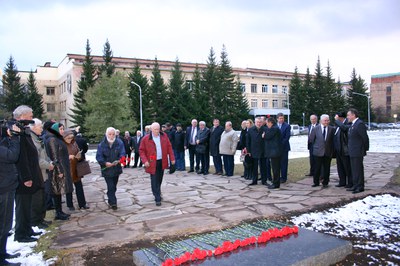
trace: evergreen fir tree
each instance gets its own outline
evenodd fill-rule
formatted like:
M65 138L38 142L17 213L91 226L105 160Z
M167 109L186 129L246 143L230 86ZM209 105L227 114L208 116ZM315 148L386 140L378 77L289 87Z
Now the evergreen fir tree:
M357 76L355 69L353 67L353 70L351 78L351 88L348 92L349 96L348 100L349 106L350 108L354 108L358 110L359 112L359 117L366 122L368 121L368 102L367 97L363 96L362 95L367 95L367 86L365 82L361 77L362 76ZM363 94L361 95L354 94L353 92L361 94Z
M151 84L149 87L149 94L150 100L148 108L146 110L149 114L150 121L152 122L156 121L160 123L164 123L168 121L166 106L165 108L166 87L160 71L158 61L155 57L155 63L152 72L151 80Z
M231 107L231 115L227 120L231 121L234 127L239 129L242 121L249 118L249 112L250 110L248 101L244 94L244 93L241 86L241 81L239 75L238 75L235 83L234 90L232 94L233 104Z
M338 85L335 82L333 78L332 71L329 61L328 60L324 85L325 97L322 98L322 106L325 108L324 113L328 114L332 116L337 112L343 110L344 104L344 100L341 91L341 89L338 89Z
M32 71L31 71L28 78L27 83L27 89L26 102L25 104L31 107L33 111L33 116L36 118L42 119L43 113L44 113L43 100L43 95L39 94L36 84L36 80Z
M80 132L85 132L86 129L84 128L85 120L87 113L85 107L86 102L85 95L89 88L93 87L95 83L95 79L96 69L95 65L93 63L93 59L91 56L91 50L89 40L87 40L86 49L85 61L83 63L83 72L81 78L77 83L78 87L77 91L74 93L74 97L73 108L71 108L71 112L69 115L71 118L72 123L76 126L81 126Z
M209 108L209 113L208 111L209 116L204 117L204 121L208 122L215 118L218 113L218 109L220 108L219 94L218 92L220 88L218 80L217 64L215 54L213 48L211 48L207 61L207 65L203 72L202 77L203 83L203 87L207 96L207 103L203 104Z
M342 90L342 85L339 77L338 80L336 84L336 94L337 100L335 101L336 107L335 105L336 112L341 111L345 111L347 110L347 106L345 94L344 96Z
M147 125L151 123L148 112L144 112L149 109L149 101L150 97L149 93L148 80L146 76L141 73L139 62L138 63L137 59L135 65L132 71L129 75L129 82L133 81L141 87L142 91L142 103L143 129ZM139 89L135 84L130 83L129 87L130 109L132 115L137 122L138 122L140 128L140 94Z
M307 92L305 86L303 86L302 81L299 75L297 66L295 68L294 73L291 80L289 85L290 91L290 110L291 112L290 119L293 124L302 124L303 114L304 113L306 113L308 97Z
M111 77L113 74L115 70L115 66L112 62L113 57L113 53L111 49L109 41L107 39L103 49L103 56L104 64L103 64L99 67L100 75L103 73L105 73L107 77Z
M305 101L306 110L305 114L306 118L309 118L311 114L321 115L315 111L314 100L315 88L314 90L312 79L309 68L307 66L307 68L303 84L303 89L305 93L306 97L306 103Z
M319 57L318 56L317 64L315 70L315 75L313 81L313 86L314 94L312 94L313 104L313 110L318 114L322 114L326 113L324 103L323 101L324 97L328 97L329 99L329 95L326 95L326 93L324 83L325 78L324 78L321 66Z
M18 73L17 67L14 62L14 57L10 56L9 60L6 64L6 68L4 70L3 81L3 85L4 93L3 102L5 110L11 113L15 110L14 109L20 105L25 104L26 100L24 92L24 88L20 81L20 77Z
M216 105L214 116L222 121L226 121L231 119L233 117L237 110L233 110L236 105L235 100L237 100L234 95L235 91L235 86L233 70L228 59L228 54L224 45L221 52L220 61L217 70L217 84L214 96L214 105Z
M191 92L192 103L192 107L190 110L193 116L189 118L190 121L195 118L200 121L201 120L207 121L212 116L210 112L208 96L204 88L204 83L199 66L196 64L195 70L192 79L192 83L190 84L191 88L189 91Z

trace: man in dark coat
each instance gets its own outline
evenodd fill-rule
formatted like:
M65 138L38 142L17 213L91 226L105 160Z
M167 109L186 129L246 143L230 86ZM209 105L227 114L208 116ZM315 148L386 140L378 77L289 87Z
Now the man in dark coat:
M291 134L291 126L287 123L284 120L284 116L281 112L277 114L278 126L281 131L282 145L281 168L281 183L285 183L287 181L288 165L288 154L290 150L291 150L289 141Z
M311 133L315 128L318 124L318 117L314 114L313 113L310 117L310 121L311 123L308 127L308 145L307 145L309 152L309 159L310 169L308 174L306 175L309 176L313 176L315 171L315 159L313 155L313 149L312 142L309 141L309 137Z
M315 170L313 183L312 187L316 187L320 185L321 168L323 172L322 174L323 180L323 188L327 188L329 183L330 169L331 160L333 155L333 144L334 128L329 125L329 115L323 114L320 119L320 123L314 130L310 135L310 139L313 144L313 153L315 157Z
M222 133L224 132L224 127L220 126L220 122L218 119L214 119L213 122L213 126L210 130L210 154L213 158L214 168L215 166L215 172L214 174L218 175L222 175L223 173L222 166L222 162L221 155L219 150L219 146L221 138Z
M358 115L358 111L355 109L350 109L347 113L347 118L350 123L352 123L348 131L348 149L350 160L351 168L351 172L353 179L353 187L347 189L355 194L359 193L364 191L364 171L363 160L366 155L369 148L369 138L367 133L367 129L363 121L359 119Z
M335 118L335 122L338 120L342 125L341 127L339 126L336 127L334 135L334 149L336 157L338 176L339 174L339 184L336 185L336 187L345 187L349 188L353 186L353 183L351 174L351 170L350 159L348 151L348 130L349 126L347 125L346 116L346 112L341 112L336 114Z
M185 147L184 149L185 133L182 129L182 125L179 123L177 124L176 125L176 131L174 131L174 140L173 147L176 163L176 170L179 171L185 171Z
M132 141L132 139L130 135L129 131L125 131L124 136L122 139L122 141L123 141L126 154L125 159L126 157L126 163L124 167L125 168L129 168L130 164L132 149L131 145Z
M263 122L261 118L257 117L255 120L255 126L249 129L246 136L247 148L247 152L249 156L253 159L253 170L252 183L248 185L257 185L258 175L258 167L260 164L260 169L262 180L262 184L265 185L267 184L267 179L265 174L266 172L266 160L264 148L264 140L263 136L264 132L264 127L262 126Z
M19 157L20 149L19 137L11 134L10 129L1 133L0 140L0 218L0 265L4 265L11 264L6 259L16 258L19 254L12 255L6 252L7 241L9 232L11 230L13 218L15 191L18 185L18 174L16 166L16 163ZM14 125L12 130L20 132L19 128Z
M42 174L39 164L39 159L37 150L32 140L29 128L26 127L20 134L20 152L17 167L19 178L19 184L16 191L15 201L16 205L15 230L14 240L20 242L33 242L38 239L32 237L32 236L41 234L34 232L31 226L32 195L37 191L44 186ZM14 110L13 115L16 120L33 120L33 113L31 108L22 104Z
M208 175L209 171L209 142L210 130L206 127L206 123L204 121L200 121L199 126L200 124L199 129L196 138L196 156L198 156L201 163L201 168L197 173L197 174L201 174Z
M138 164L139 159L140 159L139 150L140 145L142 138L141 133L142 132L138 130L135 137L132 137L131 147L132 147L134 154L134 164L132 167L132 168L136 168ZM140 162L139 167L143 166L142 165L142 161L140 160Z
M190 168L188 172L193 172L196 170L197 173L199 170L199 162L200 164L199 156L197 156L196 151L196 138L198 130L199 130L196 119L191 120L191 126L187 127L186 131L185 144L185 149L189 149L189 154ZM194 165L195 159L196 157L196 166Z
M267 187L270 189L278 189L280 186L280 160L282 152L281 132L278 127L274 118L270 117L267 120L267 127L263 137L265 140L264 152L266 157L270 158L272 169L272 173L273 177L272 180L272 184Z

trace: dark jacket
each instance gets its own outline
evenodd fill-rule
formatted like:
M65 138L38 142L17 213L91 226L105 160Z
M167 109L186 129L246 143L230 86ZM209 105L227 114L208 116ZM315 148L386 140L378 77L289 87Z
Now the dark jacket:
M110 177L114 177L119 176L122 172L122 168L120 163L119 163L114 166L106 168L106 162L112 163L116 161L120 161L120 159L126 155L124 145L121 139L117 137L111 146L111 148L109 144L105 136L98 146L96 155L96 159L99 164L101 168L101 173L104 178Z
M190 141L192 134L192 126L189 126L188 128L187 126L186 133L184 146L188 147L189 145L190 143L191 145ZM196 134L196 136L199 130L199 127L197 127L197 131ZM194 138L196 137L195 135ZM196 145L195 143L194 145Z
M208 154L209 152L209 141L210 131L206 126L202 131L199 127L199 129L196 136L196 143L198 139L199 141L199 142L196 147L196 152L202 154Z
M340 127L338 125L335 129L334 138L334 151L336 155L337 156L347 156L349 155L348 150L348 127ZM344 123L344 126L348 125L346 124L348 123Z
M45 142L46 150L50 159L55 166L53 170L49 172L49 176L51 179L52 189L52 193L58 195L66 193L73 193L73 185L72 178L70 170L70 166L69 155L67 147L64 141L62 136L57 132L49 128L46 134L47 137ZM59 174L63 174L62 178L59 177Z
M140 144L143 138L142 135L139 139L139 141L137 140L137 136L135 136L131 138L132 142L131 143L132 149L133 149L135 153L139 153L139 150Z
M283 152L287 152L291 150L290 145L289 138L290 140L291 132L291 127L288 123L284 122L281 127L280 129L281 131L281 137L283 148L282 146L283 151L282 149Z
M165 132L167 135L169 139L172 146L173 147L174 147L174 143L175 131L177 131L173 128L169 129L171 130L166 130Z
M265 141L264 150L265 157L270 158L276 158L281 156L282 152L282 145L283 147L281 140L281 132L278 127L279 126L275 125L270 128L266 127L264 137Z
M173 149L177 151L178 152L184 152L185 133L186 132L176 130L174 133L175 133L174 140Z
M333 155L333 146L334 128L331 126L327 126L326 129L326 136L325 140L323 137L322 128L323 126L320 124L314 129L310 136L310 140L312 141L313 145L313 155L317 157L321 157L325 156L328 157L332 157Z
M312 126L313 125L309 125L308 128L308 147L307 145L308 150L311 150L311 152L313 148L312 146L312 142L310 140L310 136L312 132L312 130L313 130L315 129L316 126L318 126L318 122L315 126L314 129L312 129Z
M215 128L213 127L210 128L210 137L209 141L210 153L211 156L218 156L220 152L219 150L219 146L221 138L222 133L224 132L224 128L221 126L219 126Z
M2 194L16 189L18 185L18 174L16 166L16 163L19 157L20 149L19 137L15 136L10 138L8 137L2 137L0 141L0 194Z
M19 176L19 185L15 193L22 194L33 194L39 189L44 187L42 173L39 164L39 156L35 144L34 144L30 134L30 129L26 127L25 131L20 134L20 151L19 158L17 164L17 168ZM25 186L24 183L31 180L33 185L30 187Z
M143 164L149 161L150 166L144 169L146 172L153 175L156 173L156 169L157 155L156 145L153 139L153 135L148 133L141 142L139 150L140 157ZM164 133L160 132L160 140L162 152L162 169L164 170L168 168L168 157L171 162L176 160L175 159L172 149L172 146L167 135Z
M369 149L369 138L367 132L367 128L363 121L359 119L357 119L357 121L350 126L348 130L348 148L349 156L352 157L361 157L366 156L367 152Z
M248 130L246 137L246 142L247 152L251 154L251 157L257 159L261 158L265 158L264 149L264 140L262 136L265 130L263 125L259 130L255 125Z
M125 135L122 139L124 146L124 147L126 154L130 153L131 152L131 148L132 138L130 137L126 138Z
M247 127L246 129L242 129L241 132L239 139L239 142L237 146L237 150L244 150L242 149L246 148L246 138L248 130Z
M89 147L87 139L82 136L81 134L77 134L75 137L75 141L77 144L79 148L82 152L81 151L82 157L82 159L85 159L85 155L87 152Z

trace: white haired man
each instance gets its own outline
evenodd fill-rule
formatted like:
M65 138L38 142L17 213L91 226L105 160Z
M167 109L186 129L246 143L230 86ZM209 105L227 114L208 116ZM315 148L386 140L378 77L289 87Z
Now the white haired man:
M188 172L194 172L194 171L198 172L199 170L199 162L200 162L199 158L196 153L196 138L199 128L197 124L198 123L196 119L191 120L191 126L187 127L186 132L185 140L184 144L184 148L189 150L189 154L190 168ZM194 165L195 159L196 157L196 166Z

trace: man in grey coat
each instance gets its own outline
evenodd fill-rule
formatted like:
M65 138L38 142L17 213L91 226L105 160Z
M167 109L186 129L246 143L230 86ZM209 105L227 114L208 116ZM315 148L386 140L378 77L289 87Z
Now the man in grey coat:
M323 188L327 188L329 183L330 169L330 165L333 154L333 146L334 128L329 125L330 120L328 114L323 114L320 118L320 124L312 131L309 139L313 146L313 154L315 158L315 170L313 178L313 183L312 187L316 187L320 185L320 181L319 180L320 176L324 177L323 178ZM321 175L321 167L323 172Z
M237 133L233 130L231 121L227 121L225 124L225 131L223 131L219 145L219 149L220 153L223 157L224 167L226 176L233 176L234 170L234 156L236 152L236 148L239 140Z

